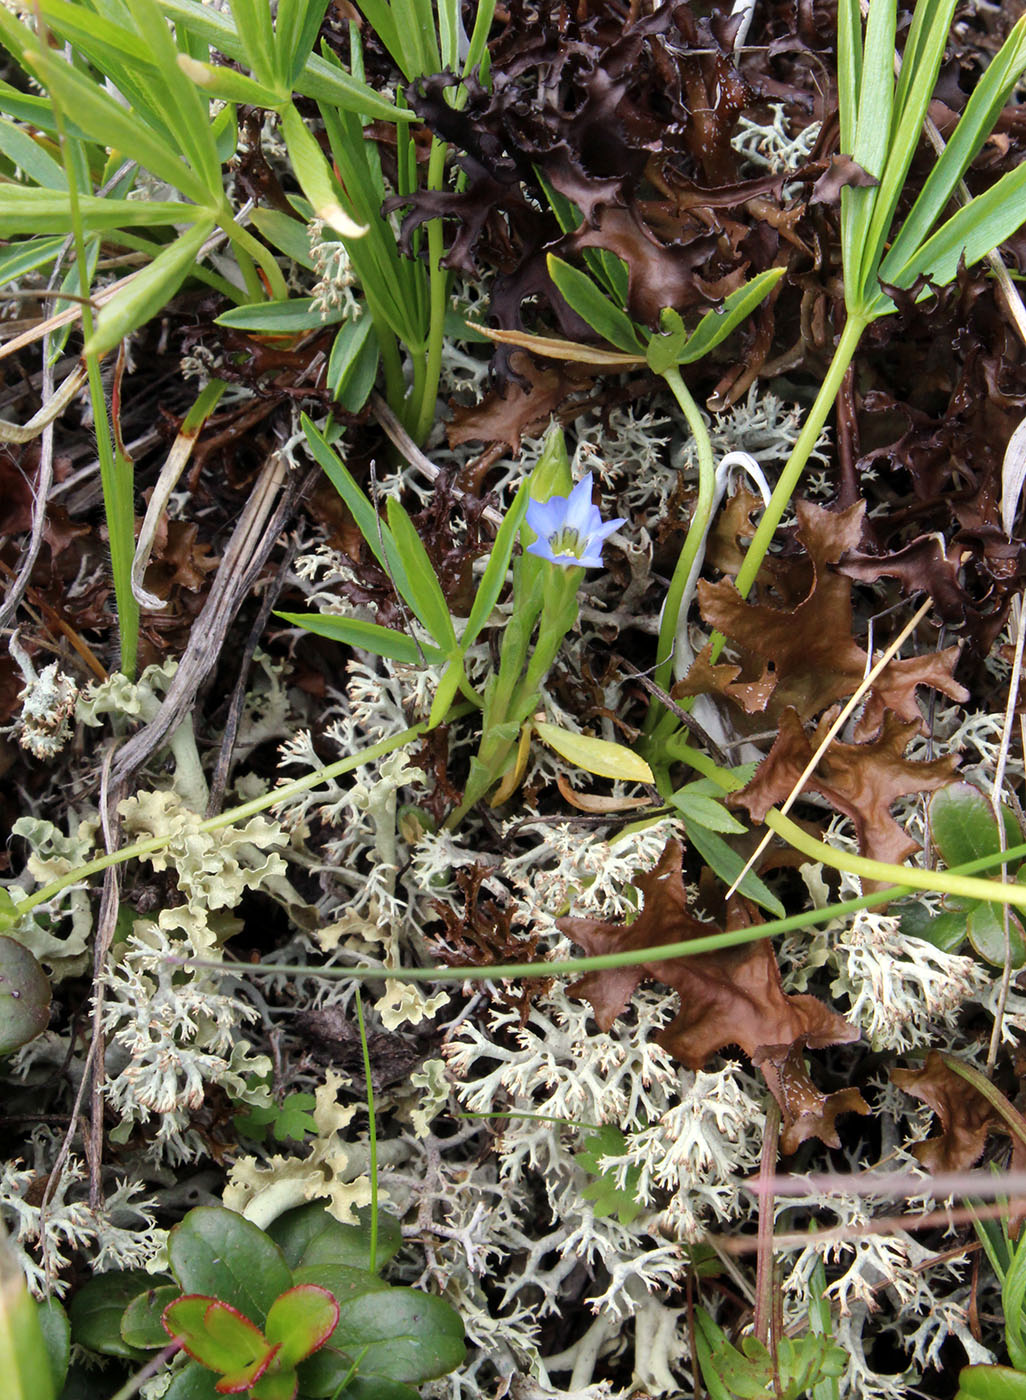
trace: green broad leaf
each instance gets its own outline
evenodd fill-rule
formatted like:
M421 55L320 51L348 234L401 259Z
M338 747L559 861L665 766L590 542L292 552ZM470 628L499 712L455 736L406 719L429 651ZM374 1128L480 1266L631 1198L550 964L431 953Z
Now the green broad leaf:
M293 172L316 215L345 239L357 239L367 232L367 225L359 223L345 210L340 201L340 191L330 167L320 146L291 101L281 110L280 121Z
M361 355L374 330L371 317L365 314L354 321L350 320L343 323L336 335L329 360L326 379L326 385L335 399L339 397L353 378L361 361Z
M6 1055L35 1039L50 1023L51 989L49 980L32 952L22 944L6 936L0 936L0 1055Z
M121 1335L120 1322L125 1309L137 1295L152 1286L154 1277L143 1270L136 1269L95 1275L80 1288L71 1300L68 1310L73 1342L99 1354L138 1360L146 1359L146 1352L128 1344Z
M216 1388L219 1377L196 1361L190 1360L184 1367L174 1373L171 1383L161 1400L223 1400L221 1395Z
M694 785L689 784L671 794L668 800L675 807L690 821L709 830L735 835L744 834L747 828L733 816L721 802L703 793L690 790Z
M233 69L197 60L180 53L177 60L180 70L209 97L230 102L247 104L266 109L276 109L290 94L277 91Z
M422 665L424 661L437 662L445 659L445 653L428 644L419 644L407 634L359 619L314 613L292 613L276 612L275 616L315 634L381 655L408 665Z
M323 316L312 298L298 297L285 300L256 303L232 308L215 318L215 324L248 332L275 335L294 335L340 321L345 313L340 309L336 309Z
M688 340L678 360L679 364L691 364L702 358L729 336L735 328L751 314L769 294L785 274L785 268L771 268L761 273L725 298L722 309L708 312L701 320Z
M549 274L558 290L570 306L595 332L624 353L644 355L645 347L633 323L623 310L616 306L600 291L589 277L553 254L549 254L546 259Z
M83 347L83 356L103 355L116 346L126 336L147 322L168 304L195 266L203 246L215 226L212 220L203 219L181 235L144 268L101 309L95 328Z
M306 223L277 209L255 209L250 216L250 222L266 240L294 262L312 271L315 266L311 251L310 237Z
M4 1233L0 1238L0 1372L5 1400L53 1400L63 1382L63 1374L67 1369L67 1339L59 1343L59 1352L48 1343L49 1324L43 1322L41 1308L30 1295L17 1260Z
M0 237L7 238L28 234L68 234L72 228L67 195L61 191L6 185L0 205ZM189 223L203 214L194 206L175 201L137 201L105 199L83 194L79 201L84 233L88 234L109 229Z
M661 375L670 369L678 366L688 340L688 332L681 317L675 309L667 307L660 311L660 322L661 332L651 337L646 352L647 363L652 372Z
M172 1271L183 1291L212 1296L237 1309L258 1325L262 1322L275 1298L292 1285L292 1278L280 1250L261 1229L234 1212L222 1207L196 1207L169 1234L168 1253Z
M269 1371L258 1379L248 1391L250 1400L295 1400L298 1379L294 1369L287 1369L280 1371Z
M927 807L931 838L944 863L949 868L968 863L984 856L996 855L1001 849L1000 834L991 804L978 789L967 783L953 783L933 794ZM1010 809L1003 807L1006 848L1021 843L1023 839L1018 823Z
M615 1214L624 1226L630 1225L645 1207L635 1197L642 1170L636 1166L628 1169L623 1186L618 1185L614 1172L603 1170L600 1163L603 1158L623 1155L627 1147L626 1136L615 1125L607 1124L582 1138L580 1146L574 1154L578 1165L597 1179L581 1192L582 1198L592 1202L594 1215L599 1219Z
M129 1347L144 1350L155 1350L167 1346L169 1337L162 1320L164 1309L182 1295L179 1286L172 1283L149 1288L134 1297L123 1312L120 1323L120 1331L122 1338Z
M959 1375L959 1388L954 1400L1026 1400L1026 1374L1004 1366L974 1365L964 1368Z
M626 782L654 783L654 777L648 763L633 751L619 744L571 732L549 722L535 721L533 727L539 738L563 758L588 772L603 777Z
M326 1365L330 1365L329 1349L357 1361L360 1376L378 1376L405 1384L415 1384L447 1374L465 1359L464 1326L458 1313L446 1301L410 1288L387 1288L366 1292L340 1304L340 1319L325 1347L304 1363L304 1372L324 1355Z
M210 1369L228 1376L260 1364L266 1369L271 1347L259 1328L238 1310L209 1296L185 1295L168 1304L163 1315L165 1325L170 1336L174 1337L191 1357Z
M688 840L705 862L726 885L730 886L740 875L745 863L741 856L717 834L705 827L689 822L685 817L684 822L685 832ZM777 917L785 917L785 909L754 871L749 871L741 881L738 887L741 893Z
M504 585L518 532L524 519L529 499L529 482L523 482L520 487L498 530L487 565L479 583L461 640L461 650L465 651L474 642L491 615Z
M268 1341L281 1347L274 1364L286 1370L292 1368L323 1345L334 1329L339 1319L339 1305L329 1290L311 1283L302 1283L294 1286L276 1299L268 1314L265 1330Z
M311 1284L326 1289L340 1305L369 1292L375 1293L388 1290L390 1286L375 1273L336 1262L330 1259L325 1259L319 1262L301 1265L295 1270L294 1277L297 1285Z
M370 1264L370 1207L359 1209L360 1224L341 1224L320 1203L314 1202L285 1213L272 1223L267 1232L281 1248L290 1268L323 1263L335 1263L357 1271L368 1271ZM379 1210L376 1255L379 1269L398 1252L401 1243L400 1225L393 1215Z
M425 628L444 651L456 649L456 636L450 611L431 561L405 508L395 498L389 498L386 506L388 522L406 582L403 596Z

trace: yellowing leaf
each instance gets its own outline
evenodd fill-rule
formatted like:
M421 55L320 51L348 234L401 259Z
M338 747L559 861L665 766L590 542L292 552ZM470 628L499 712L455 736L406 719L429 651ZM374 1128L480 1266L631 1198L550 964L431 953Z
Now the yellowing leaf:
M648 764L630 749L618 744L571 732L551 723L535 721L534 729L540 739L562 757L581 768L596 775L622 781L653 783L654 777Z

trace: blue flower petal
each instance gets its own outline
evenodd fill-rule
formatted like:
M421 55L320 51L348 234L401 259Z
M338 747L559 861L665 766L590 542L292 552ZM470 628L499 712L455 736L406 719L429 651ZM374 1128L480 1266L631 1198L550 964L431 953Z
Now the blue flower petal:
M565 500L565 513L562 523L568 528L576 530L582 538L591 533L596 523L601 523L601 515L592 503L592 474L588 473L577 484Z

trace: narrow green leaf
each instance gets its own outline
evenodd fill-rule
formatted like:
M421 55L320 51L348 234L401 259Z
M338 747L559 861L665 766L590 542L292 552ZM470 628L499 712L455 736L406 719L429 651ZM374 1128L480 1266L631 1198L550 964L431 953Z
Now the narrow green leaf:
M271 88L233 69L196 60L186 54L179 54L177 62L181 71L208 96L229 102L244 103L259 107L273 109L288 98L288 94Z
M45 238L33 238L13 245L0 251L0 287L19 278L53 261L65 241L63 236Z
M380 519L371 502L317 428L307 416L302 414L301 424L314 457L325 472L351 512L362 535L381 568L388 573L389 563L384 541L389 529Z
M5 120L0 120L0 150L15 166L37 184L46 188L63 191L67 191L67 178L63 169L43 148L40 144L21 128Z
M13 237L24 234L66 234L72 230L67 194L61 191L6 185L0 203L0 237ZM79 200L84 232L88 234L108 229L150 225L165 225L191 221L204 213L196 206L175 202L114 200L85 195Z
M757 308L785 274L785 268L770 268L759 274L725 298L722 309L708 312L702 319L689 339L679 360L679 364L690 364L702 358L720 343Z
M838 0L838 34L837 43L838 65L838 90L840 129L840 150L848 154L854 149L862 67L862 24L858 0Z
M972 92L955 130L933 168L880 267L880 278L886 282L893 282L892 271L902 268L926 237L952 197L958 183L992 131L1026 64L1026 21L1026 16L1018 21Z
M744 868L745 863L741 856L720 836L707 828L685 819L684 826L687 839L704 861L725 884L732 885ZM737 886L741 893L777 917L784 917L785 911L781 903L754 872L749 871Z
M171 145L153 132L133 113L124 109L112 96L50 51L39 50L25 55L25 61L46 88L55 95L73 117L76 125L104 147L117 147L125 156L135 160L200 206L205 205L211 194L204 180L187 165Z
M909 38L910 54L903 63L897 89L897 105L894 115L892 138L867 234L862 263L862 286L867 296L875 292L878 270L913 157L921 139L923 124L947 43L955 0L920 0L915 12Z
M534 721L533 727L541 740L567 761L595 775L626 782L654 783L654 777L648 763L633 751L622 745L572 732L548 722Z
M464 652L474 642L490 616L504 585L518 531L524 518L529 500L529 482L524 481L521 485L498 530L488 562L479 584L461 640L461 648Z
M732 815L722 803L705 794L692 792L685 787L671 794L669 801L690 821L709 830L735 835L744 834L747 828Z
M295 175L305 195L310 201L316 215L345 238L358 238L367 231L367 226L356 222L342 206L336 183L321 148L293 104L289 102L280 113L282 131Z
M255 209L250 216L250 222L266 240L296 263L312 271L315 265L312 257L309 230L304 222L277 209Z
M191 228L170 245L148 266L144 268L101 309L94 331L82 349L85 356L105 354L127 335L157 314L173 297L194 267L203 245L214 228L213 221L204 220Z
M256 333L278 335L293 335L339 322L344 314L342 308L337 308L322 316L319 303L308 297L298 297L280 301L261 302L233 308L215 318L215 324L235 329Z
M550 253L547 257L548 272L558 290L573 310L598 334L624 353L644 353L644 344L630 318L601 292L590 278L554 255Z
M4 1234L0 1240L0 1372L2 1376L5 1400L53 1400L57 1392L51 1363L40 1319L38 1306L30 1295L19 1264Z
M291 91L310 56L317 39L330 0L287 0L279 5L276 19L275 36L278 70L286 79L286 86Z
M345 322L338 331L333 344L326 375L326 386L335 398L339 397L354 374L359 363L361 354L374 327L370 316L364 315L357 320Z
M49 27L91 59L114 60L115 66L125 61L145 69L152 66L153 56L149 47L140 36L126 25L79 4L68 3L68 0L40 0L40 9Z
M299 626L312 633L386 657L408 665L420 665L426 660L436 662L444 659L443 653L429 645L420 645L406 634L359 619L314 613L294 613L276 612L276 616L293 625Z
M284 75L277 71L277 54L271 18L271 6L264 0L231 0L231 8L237 34L243 45L248 65L260 83L271 88L277 87Z
M443 650L456 649L456 637L450 611L431 561L404 507L395 498L389 498L386 507L389 524L397 553L402 564L408 590L402 595L431 636Z
M986 256L1021 227L1023 220L1023 201L1026 194L1026 166L1021 165L1003 176L987 191L977 196L961 208L887 280L899 287L909 287L921 276L926 276L937 285L943 286L954 280L961 261L970 267ZM888 311L894 308L889 298L881 297L878 303Z

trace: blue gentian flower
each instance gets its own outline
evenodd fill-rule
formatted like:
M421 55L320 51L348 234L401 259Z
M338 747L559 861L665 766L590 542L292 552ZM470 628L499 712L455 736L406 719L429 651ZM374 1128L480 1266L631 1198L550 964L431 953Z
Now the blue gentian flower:
M526 524L538 536L526 551L564 568L596 568L602 566L601 551L605 540L627 521L621 517L604 523L599 511L592 503L592 474L588 473L572 490L568 497L555 496L544 502L531 500L527 506Z

